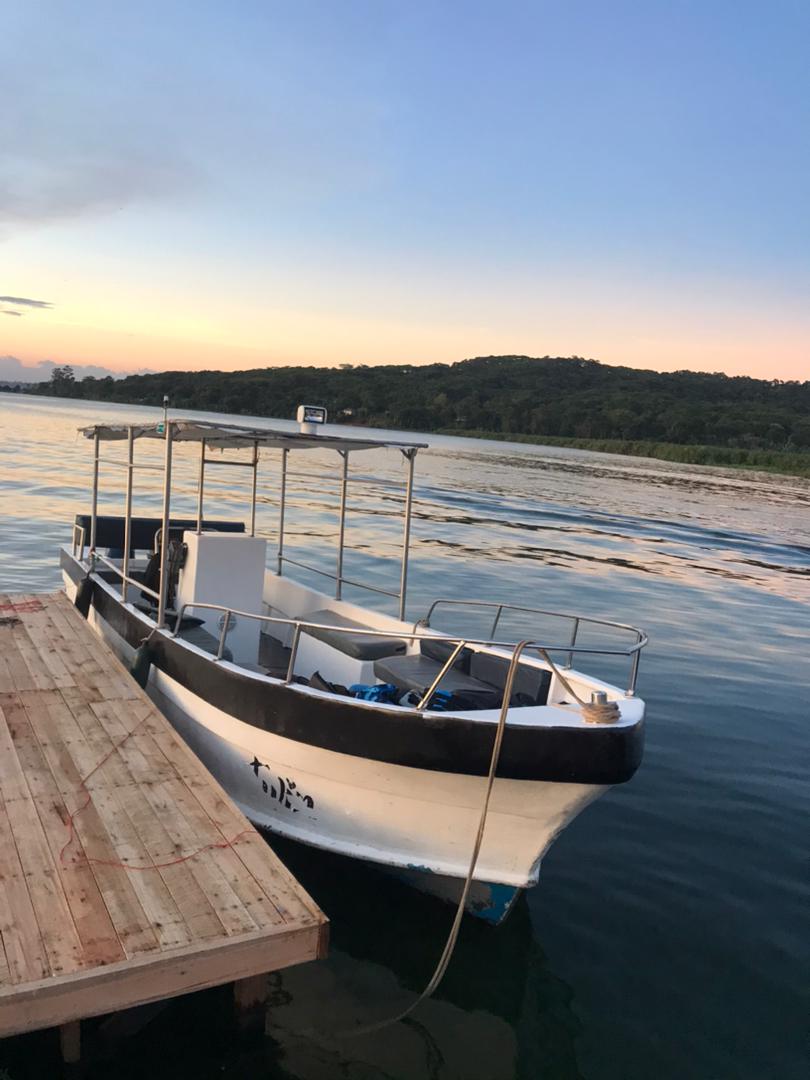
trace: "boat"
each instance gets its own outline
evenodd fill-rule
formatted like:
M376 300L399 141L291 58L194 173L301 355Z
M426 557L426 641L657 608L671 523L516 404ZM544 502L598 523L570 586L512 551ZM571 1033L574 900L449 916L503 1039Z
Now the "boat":
M268 833L372 863L427 892L457 903L464 897L468 911L494 924L502 921L522 891L537 884L543 855L568 822L612 786L628 782L642 761L645 704L636 694L640 654L648 639L639 628L602 619L462 597L438 597L416 618L406 610L416 457L427 444L379 438L325 423L325 409L301 406L297 426L254 426L181 418L154 423L98 423L80 430L94 447L91 503L75 515L72 541L59 551L66 591L94 629L133 671L181 735L250 820ZM346 577L344 565L350 458L370 451L395 452L403 463L402 550L395 589ZM289 458L328 450L338 465L339 512L334 563L307 564L289 554ZM251 487L248 520L219 520L205 516L206 478L219 464L244 466ZM133 515L133 477L139 469L153 470L163 494L160 517ZM272 546L256 531L257 505L267 461L273 461L273 489L278 508ZM173 480L189 455L196 478L196 516L173 516ZM109 465L126 472L123 515L99 514L100 482ZM558 629L515 641L499 639L498 626L514 614ZM446 633L438 626L449 611L471 628L484 611L491 620L486 635ZM346 590L381 593L396 609L388 614L343 598ZM606 658L628 667L622 688L583 669L603 665ZM493 777L481 848L466 884L489 771ZM302 569L331 581L329 594L300 581Z

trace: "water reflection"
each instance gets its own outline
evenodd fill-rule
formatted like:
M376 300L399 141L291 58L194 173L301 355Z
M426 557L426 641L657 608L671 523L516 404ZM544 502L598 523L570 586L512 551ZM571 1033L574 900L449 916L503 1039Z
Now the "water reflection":
M278 976L273 1038L245 1047L223 1021L228 1003L215 993L173 1005L115 1060L115 1076L181 1080L225 1076L311 1080L315 1077L570 1078L645 1080L798 1078L807 1072L802 1004L808 966L806 823L810 814L807 737L810 720L810 550L807 539L810 481L550 449L430 437L431 449L420 454L409 613L422 614L437 596L483 599L587 614L641 625L652 638L641 665L640 691L649 704L645 763L631 783L609 793L569 827L544 860L541 883L497 932L469 923L443 987L411 1023L361 1043L336 1042L328 1032L395 1012L424 985L436 961L450 917L447 909L363 867L348 867L313 852L283 852L332 919L333 949L329 962ZM104 419L155 418L157 409L0 396L0 578L3 588L28 591L59 586L56 546L68 540L74 513L88 510L92 447L74 429ZM403 472L399 453L358 455L349 503L368 512L348 518L346 575L391 589L402 539L398 511ZM291 556L334 565L336 513L334 453L306 455L292 491ZM0 1046L0 1062L16 1080L53 1075L55 1050L43 1035ZM206 513L246 519L250 497L243 470L212 469ZM277 526L278 468L269 457L260 484L259 526L273 545ZM176 514L195 514L196 455L178 451ZM503 616L503 635L560 634L559 624ZM160 510L155 473L137 476L135 504L142 513ZM486 632L492 613L460 618L445 611L437 622L450 631ZM123 472L108 468L101 512L122 512ZM346 589L348 598L383 607L387 599ZM599 673L619 682L626 674L606 658ZM109 1062L93 1067L90 1076L111 1076ZM320 1027L318 1039L300 1033Z
M274 840L273 846L307 888L330 912L333 928L329 962L276 975L271 1034L281 1048L283 1065L295 1076L463 1077L473 1080L509 1080L517 1075L535 1076L578 1077L574 1041L578 1028L570 987L554 975L533 936L530 912L524 897L499 932L471 920L464 924L451 969L433 999L406 1023L366 1035L352 1036L353 1029L397 1015L424 988L443 948L453 913L444 905L422 894L414 895L372 867Z

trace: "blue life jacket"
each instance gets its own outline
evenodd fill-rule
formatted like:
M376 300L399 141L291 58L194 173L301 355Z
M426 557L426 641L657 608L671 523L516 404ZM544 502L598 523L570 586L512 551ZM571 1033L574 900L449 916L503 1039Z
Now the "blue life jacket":
M397 687L392 684L366 685L360 684L355 684L349 687L349 691L351 695L359 699L374 702L393 704L396 703Z

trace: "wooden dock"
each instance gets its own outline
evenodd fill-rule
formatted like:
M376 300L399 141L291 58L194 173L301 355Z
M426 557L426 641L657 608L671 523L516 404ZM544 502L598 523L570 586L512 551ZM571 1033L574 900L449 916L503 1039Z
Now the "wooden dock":
M243 1005L261 1002L263 974L325 955L328 926L325 916L62 593L53 595L0 596L0 1037L38 1028L61 1026L66 1057L76 1057L79 1020L233 981Z

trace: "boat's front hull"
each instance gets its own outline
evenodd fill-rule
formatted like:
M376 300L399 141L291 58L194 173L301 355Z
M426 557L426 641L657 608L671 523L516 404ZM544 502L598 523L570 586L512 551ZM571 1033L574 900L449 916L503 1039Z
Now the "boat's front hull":
M369 861L398 872L423 890L451 899L460 895L456 885L467 873L486 788L485 778L414 769L360 759L300 743L254 728L220 711L153 668L148 689L174 726L246 814L258 827L305 843ZM574 816L606 789L598 786L497 779L495 783L470 907L480 914L505 912L517 891L537 883L541 857L556 836Z
M199 700L190 702L179 687L170 685L166 677L156 672L147 690L180 734L227 791L245 815L262 831L371 863L409 885L452 904L459 903L464 885L463 866L452 861L460 854L468 863L481 806L459 808L437 801L439 794L426 788L425 780L441 774L414 777L411 795L403 797L396 777L382 775L378 766L374 776L346 776L348 763L317 760L325 751L299 755L281 739L253 729L238 734L235 742L212 730L210 708ZM480 869L471 885L466 905L468 912L495 925L502 922L525 887L536 883L539 866L535 843L526 855L522 885L482 879L481 875L518 871L518 862L505 857L505 851L489 852L490 869ZM457 852L450 853L447 841L442 845L438 836L451 832L450 819L458 822ZM474 778L479 794L483 798L483 780ZM198 718L201 712L208 712L208 724ZM384 766L385 773L397 767Z
M262 829L306 844L375 863L428 892L457 902L467 873L486 788L485 776L412 767L338 752L257 727L219 707L156 664L150 668L148 690L181 735L251 821ZM541 858L558 833L586 806L606 790L608 785L497 777L467 909L493 923L502 920L521 891L537 882ZM133 661L134 647L100 611L108 609L93 602L88 613L89 622L127 664ZM70 593L75 591L75 582L65 581Z

